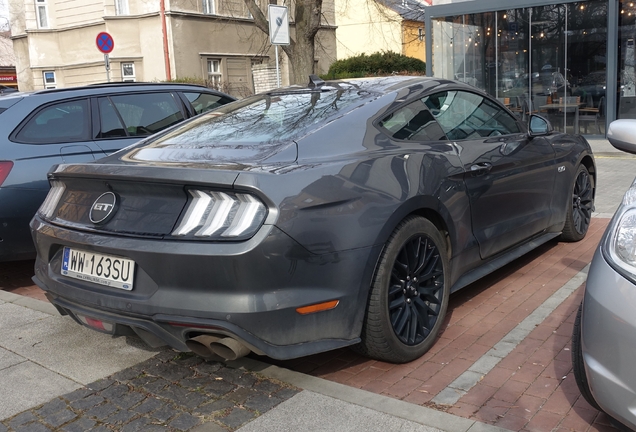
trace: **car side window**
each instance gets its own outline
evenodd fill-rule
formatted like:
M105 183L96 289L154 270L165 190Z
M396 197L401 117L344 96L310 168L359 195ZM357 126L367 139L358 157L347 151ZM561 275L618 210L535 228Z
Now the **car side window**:
M214 109L222 105L224 105L232 101L231 99L223 96L206 93L188 92L183 93L190 102L194 108L196 114L200 114Z
M68 142L75 142L86 141L90 139L89 126L89 104L87 99L66 101L45 107L36 113L20 130L15 137L16 141L24 143L41 144Z
M445 140L446 136L433 116L420 99L397 110L381 120L379 126L385 130L392 137L399 140L422 141L432 141Z
M184 117L179 105L171 93L148 93L144 94L136 94L116 95L110 97L125 124L126 130L130 136L146 136L162 130L175 124L183 120Z
M494 136L511 134L520 132L519 126L516 119L492 101L480 95L464 91L445 91L424 97L422 101L430 110L448 137L448 139L455 140L471 139Z
M107 98L100 98L98 102L100 123L100 130L97 138L103 138L126 137L127 133L125 128L122 124L120 119L111 101Z

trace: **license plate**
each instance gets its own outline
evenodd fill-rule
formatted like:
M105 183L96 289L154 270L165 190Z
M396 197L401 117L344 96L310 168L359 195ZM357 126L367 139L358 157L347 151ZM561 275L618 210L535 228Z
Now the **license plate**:
M65 276L83 280L107 286L128 290L132 290L135 266L135 262L131 259L77 250L65 246L61 269L61 274Z

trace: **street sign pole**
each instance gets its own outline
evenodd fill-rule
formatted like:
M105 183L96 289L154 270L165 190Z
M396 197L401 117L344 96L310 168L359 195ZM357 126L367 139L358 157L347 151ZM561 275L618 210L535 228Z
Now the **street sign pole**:
M289 27L288 10L286 6L280 6L269 4L268 9L269 29L270 41L275 47L275 56L277 80L277 86L280 87L281 85L279 62L278 45L290 45Z
M278 45L275 45L275 49L276 65L277 84L277 88L281 86L280 73L279 66L279 62Z
M107 77L107 82L111 83L110 82L110 67L109 54L104 54L104 58L105 66Z

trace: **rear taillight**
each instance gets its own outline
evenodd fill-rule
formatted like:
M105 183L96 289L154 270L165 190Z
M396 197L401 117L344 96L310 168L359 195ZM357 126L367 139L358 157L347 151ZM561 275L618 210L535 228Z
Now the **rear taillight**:
M51 188L47 196L38 211L38 215L46 219L48 219L52 217L59 201L63 194L65 190L65 186L62 182L58 181L51 181Z
M9 161L0 161L0 187L8 176L13 166L13 162Z
M179 224L172 234L174 236L202 239L225 240L243 240L253 236L263 223L267 214L267 209L261 201L250 194L190 189L189 194L191 195L186 212Z

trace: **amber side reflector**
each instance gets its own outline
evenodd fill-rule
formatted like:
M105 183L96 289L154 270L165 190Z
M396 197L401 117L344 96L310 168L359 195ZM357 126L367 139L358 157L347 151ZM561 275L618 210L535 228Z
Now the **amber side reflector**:
M330 301L306 306L297 308L296 311L300 314L304 315L317 312L328 310L335 308L339 304L339 300L334 300Z

